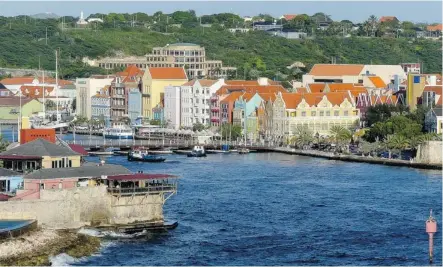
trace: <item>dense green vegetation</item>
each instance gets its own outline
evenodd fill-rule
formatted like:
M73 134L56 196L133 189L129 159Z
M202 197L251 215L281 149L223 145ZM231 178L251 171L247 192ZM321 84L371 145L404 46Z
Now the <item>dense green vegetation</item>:
M424 62L424 72L431 73L441 72L441 42L421 39L365 37L369 34L362 29L363 33L346 38L315 30L315 38L303 40L290 40L280 37L275 37L265 32L257 31L241 34L230 33L226 27L245 25L241 18L232 14L219 14L197 18L193 12L178 12L168 15L157 12L152 17L142 13L132 14L95 14L90 17L104 18L105 24L93 24L87 29L78 29L72 28L75 18L51 19L42 20L21 16L13 18L0 17L0 67L17 67L34 68L55 69L55 49L60 49L60 73L64 78L83 77L95 73L106 73L111 71L85 66L80 60L84 57L93 58L121 53L141 56L150 52L153 47L179 42L191 42L205 47L208 59L222 59L225 66L234 66L238 68L236 75L239 78L254 78L258 75L280 80L290 80L301 75L286 67L297 61L301 61L309 68L316 63L327 63L334 57L336 63L389 64L397 64L401 62ZM312 17L301 16L298 20L309 19L301 24L296 21L284 22L287 28L313 24ZM199 19L204 23L213 23L211 27L205 29L199 25ZM269 19L265 14L263 18ZM340 24L346 25L346 21Z

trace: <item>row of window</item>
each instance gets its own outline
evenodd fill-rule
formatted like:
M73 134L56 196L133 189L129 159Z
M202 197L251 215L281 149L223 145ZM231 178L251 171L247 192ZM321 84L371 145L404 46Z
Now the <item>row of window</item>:
M195 50L197 51L189 50L184 51L182 50L153 50L153 54L156 55L161 55L180 56L204 56L204 50Z
M319 115L320 117L327 116L331 116L331 112L329 111L319 111ZM286 112L286 115L289 117L295 117L297 116L297 112ZM317 111L312 111L310 112L311 116L317 116ZM333 116L337 116L336 117L340 116L339 111L334 111ZM307 113L306 111L302 111L301 114L302 117L306 117ZM348 111L344 111L343 114L343 116L349 116L349 112Z
M209 125L210 121L209 118L198 118L188 117L184 117L183 120L183 124L186 125L192 125L196 123L207 124Z
M52 168L65 168L70 167L68 168L72 167L72 160L68 160L68 158L61 158L63 159L59 160L52 161Z
M192 108L183 108L180 110L184 113L192 113L197 114L199 113L204 114L208 114L209 116L210 112L209 109L203 109L195 108L195 110Z

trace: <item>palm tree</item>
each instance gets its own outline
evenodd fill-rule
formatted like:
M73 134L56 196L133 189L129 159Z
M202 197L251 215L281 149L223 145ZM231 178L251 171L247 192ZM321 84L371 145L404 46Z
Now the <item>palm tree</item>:
M378 24L378 19L375 15L371 15L368 20L370 27L370 29L372 37L374 37L374 35L379 25L378 26L379 22Z
M388 135L387 139L386 137L386 141L387 147L391 150L393 149L401 151L400 152L400 159L401 157L401 153L402 151L410 146L409 141L407 138L402 135L396 135ZM389 158L391 158L391 151L389 151Z
M311 144L314 140L314 136L312 131L306 126L300 126L296 128L296 132L295 136L289 141L292 143L297 147L300 148L305 149L305 147Z
M342 126L332 126L330 131L334 141L336 143L337 147L338 148L342 149L345 145L347 147L352 139L352 134L349 130Z
M424 141L424 136L422 135L420 136L414 136L409 139L409 147L413 150L417 150L419 145L421 145Z

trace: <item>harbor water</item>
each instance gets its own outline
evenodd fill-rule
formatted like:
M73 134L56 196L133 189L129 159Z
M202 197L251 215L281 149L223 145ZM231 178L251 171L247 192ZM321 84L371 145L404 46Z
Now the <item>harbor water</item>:
M126 157L108 157L107 163L121 164L134 171L142 170L149 173L166 173L180 175L179 194L167 200L164 210L166 219L179 222L179 226L170 232L131 238L104 240L106 244L98 254L78 261L70 262L71 265L270 265L428 265L428 237L425 231L425 222L432 208L440 227L442 221L441 212L442 180L440 171L432 171L358 163L352 163L273 153L251 154L246 155L232 154L216 154L203 158L190 158L180 155L168 155L165 163L128 162ZM435 237L434 264L441 267L442 236L440 230ZM90 157L90 161L99 161L98 157Z

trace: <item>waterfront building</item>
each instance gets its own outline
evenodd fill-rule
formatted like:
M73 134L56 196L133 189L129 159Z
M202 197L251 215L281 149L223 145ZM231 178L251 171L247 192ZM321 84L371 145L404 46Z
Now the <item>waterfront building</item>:
M36 140L20 145L4 152L0 153L0 159L3 163L4 168L21 172L26 172L43 168L56 168L79 167L81 160L81 155L75 152L69 148L52 143L44 139L36 139Z
M180 114L181 116L181 104L180 106L181 98L181 86L166 86L164 96L164 120L167 122L169 126L175 129L179 129L181 125Z
M117 73L115 78L111 83L111 90L110 94L111 98L111 121L114 122L120 121L122 118L129 115L128 105L129 99L130 91L132 91L131 100L133 105L134 105L131 109L134 120L139 116L140 116L140 112L137 112L137 107L141 108L140 105L142 105L137 102L142 100L141 99L142 79L144 72L134 65L130 65L122 72Z
M243 134L244 136L246 133L246 139L251 140L255 140L259 137L258 118L258 110L263 100L259 93L245 93L237 99L234 104L233 115L233 124L241 126Z
M43 106L38 100L29 98L21 97L22 98L15 96L10 97L0 97L0 121L5 122L13 123L17 123L20 115L20 109L21 111L21 115L25 117L30 117L33 115L43 111Z
M421 101L422 105L429 107L441 106L442 104L442 93L443 89L442 85L428 85L424 87L424 88Z
M428 111L425 116L425 120L424 127L427 132L433 133L442 134L443 125L443 121L442 106L440 105L441 106L430 108L432 109Z
M18 191L16 196L0 204L0 220L14 218L19 218L23 220L37 220L40 226L44 228L69 229L76 229L93 223L97 225L108 226L147 222L158 225L164 225L163 206L165 201L177 192L177 177L165 174L132 173L126 168L119 165L105 164L95 165L73 168L37 170L24 176L24 189Z
M329 136L332 126L341 126L352 130L358 126L360 118L359 113L352 96L349 92L330 92L328 93L310 93L306 94L290 93L278 93L276 98L272 105L272 130L271 134L274 140L283 140L296 134L298 127L307 127L315 134L322 136Z
M15 193L18 188L22 185L23 181L23 174L22 174L18 172L3 168L0 168L0 195L3 194L7 194L7 195Z
M110 86L106 86L100 90L97 94L91 97L91 118L93 119L100 120L104 120L106 126L110 126L111 118L111 99L109 94Z
M216 80L194 79L182 85L180 89L181 93L180 110L181 108L181 126L188 128L192 128L193 124L199 123L208 126L210 125L211 112L211 107L210 98L224 83L224 79Z
M160 124L163 124L164 120L164 99L158 104L153 109L153 119L160 122Z
M27 77L18 77L6 78L0 81L1 85L2 84L14 94L17 94L22 86L36 86L42 88L43 86L50 87L54 88L56 84L55 78L49 77L25 76ZM67 80L59 79L58 82L59 88L70 85L73 85L73 82ZM59 92L59 96L65 96L62 95L60 89ZM42 90L39 91L42 92Z
M351 64L315 64L308 74L303 75L303 86L313 83L344 83L363 84L364 80L364 77L377 76L386 84L394 83L394 76L396 75L401 81L407 78L405 71L400 65L373 65Z
M176 67L148 67L145 72L142 79L143 88L142 93L142 116L149 119L153 119L153 108L157 106L161 101L164 97L164 91L166 86L180 86L188 81L188 79L184 68Z
M137 120L137 118L141 117L142 113L142 96L141 92L139 88L130 88L128 92L128 115L129 117L133 123Z
M88 78L77 78L75 84L77 89L76 100L76 116L83 116L90 120L92 116L91 103L92 97L102 90L105 86L109 86L116 76L111 75L95 75Z
M236 68L232 67L223 67L222 61L218 60L208 60L206 57L205 48L196 44L186 43L178 43L174 44L169 44L164 47L154 47L151 53L141 57L109 57L91 60L85 57L82 61L92 66L108 69L113 69L117 67L127 67L130 65L135 65L139 68L145 70L148 68L186 68L187 77L191 78L212 77L218 78L227 77L229 71L236 71Z

